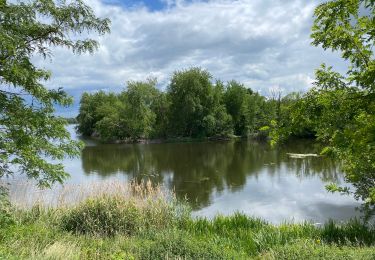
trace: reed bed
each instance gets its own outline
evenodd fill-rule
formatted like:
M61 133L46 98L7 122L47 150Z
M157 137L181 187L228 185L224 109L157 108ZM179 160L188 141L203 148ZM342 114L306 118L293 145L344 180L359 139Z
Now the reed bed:
M153 185L148 181L142 182L103 181L80 185L66 185L53 190L35 190L35 193L25 192L31 188L24 185L32 184L19 184L25 191L23 199L19 189L17 195L11 193L12 205L7 204L10 208L5 211L9 220L0 226L0 259L215 259L375 259L375 228L370 224L355 220L340 224L330 221L319 227L309 223L286 223L279 225L273 225L261 219L253 218L240 213L229 216L217 216L212 219L200 218L193 218L189 208L185 202L178 201L173 193L159 185Z
M38 205L45 207L60 208L72 206L80 203L85 200L99 198L105 196L110 196L121 197L125 199L136 199L140 202L150 200L169 200L174 201L175 197L174 192L167 189L161 185L153 185L150 180L140 182L132 181L110 180L105 180L101 181L97 181L81 184L76 184L54 185L51 189L38 187L31 181L15 181L7 185L9 192L9 197L11 204L20 209L28 209Z
M51 190L39 189L30 183L18 184L25 191L35 190L27 197L21 197L31 193L20 193L20 188L14 193L10 192L10 199L18 222L25 223L39 220L58 227L62 230L79 234L85 234L105 236L112 236L120 234L129 235L149 229L160 229L175 225L190 214L189 209L184 203L178 203L174 193L159 185L154 185L149 181L135 182L137 181L123 182L113 181L107 181L95 182L82 185L65 185Z

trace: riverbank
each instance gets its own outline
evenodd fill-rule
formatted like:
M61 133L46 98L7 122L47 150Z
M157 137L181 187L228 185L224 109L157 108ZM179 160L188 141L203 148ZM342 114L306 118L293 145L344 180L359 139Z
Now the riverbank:
M102 140L99 136L93 135L91 136L82 136L85 138L94 140L104 144L141 144L149 144L172 143L190 143L194 142L217 141L227 141L245 139L250 138L256 140L264 140L256 136L252 136L246 137L233 135L229 136L223 136L201 137L179 137L157 138L146 138L132 139L132 138L117 140Z
M154 187L149 183L137 184L113 184L110 189L87 189L85 193L57 194L57 204L51 205L35 204L32 208L19 205L10 205L2 204L0 228L0 259L177 259L352 259L375 259L375 230L373 226L367 226L355 220L342 224L331 222L318 226L308 223L299 224L287 223L279 225L272 225L263 220L249 217L238 213L228 217L218 216L211 220L203 218L192 218L189 207L183 202L177 201L174 195L165 191L161 186ZM71 194L81 194L74 203L71 203Z

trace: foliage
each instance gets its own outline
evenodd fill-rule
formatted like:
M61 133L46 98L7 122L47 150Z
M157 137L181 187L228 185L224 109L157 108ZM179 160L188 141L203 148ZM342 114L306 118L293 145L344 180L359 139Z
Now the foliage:
M148 138L155 130L156 121L157 117L164 118L165 98L163 100L160 93L156 88L156 80L149 80L145 82L128 82L127 88L119 94L107 93L100 91L92 94L86 93L83 94L80 102L80 110L77 118L78 124L77 130L84 135L91 136L98 136L103 140L107 141L116 140L120 140L128 138L135 140L142 138ZM162 133L164 129L156 130ZM160 122L159 127L163 126Z
M50 90L43 86L42 82L50 78L50 72L36 67L31 60L36 56L44 58L51 56L52 47L64 47L71 50L75 53L92 52L97 48L97 42L91 39L81 39L80 34L84 32L96 32L103 34L109 31L109 21L105 19L100 19L95 16L92 9L79 0L69 1L36 0L25 2L16 2L1 0L0 5L0 163L0 176L11 174L16 169L38 181L40 185L49 185L57 181L62 182L67 175L61 164L49 162L45 159L61 160L65 155L74 156L78 154L80 147L79 143L72 141L65 128L66 120L54 116L54 105L69 106L73 100L61 89Z
M172 77L170 85L168 87L168 96L171 102L170 109L170 128L173 129L173 135L195 137L210 136L218 134L226 133L230 123L230 118L228 117L220 99L222 90L221 84L212 85L211 81L212 77L210 73L199 68L194 68L181 71L176 71Z
M118 117L118 113L119 109L116 107L117 103L118 97L112 94L107 95L104 91L100 91L93 94L85 93L82 95L80 103L80 112L77 120L79 123L78 127L78 131L85 135L93 135L95 127L101 120L108 121L104 118L107 116ZM116 125L117 121L112 118L112 124ZM104 138L106 138L105 130L103 130L99 127L104 135ZM106 126L110 128L112 126Z
M321 259L372 259L375 255L375 232L374 227L355 220L339 224L331 221L320 227L307 223L296 224L288 223L273 225L261 219L252 218L239 213L229 216L217 216L213 219L197 218L178 213L182 205L178 203L169 203L167 196L160 200L146 200L149 204L132 204L132 197L126 199L118 193L104 197L97 196L72 207L66 205L56 208L42 208L37 212L31 209L22 209L10 211L16 224L9 226L0 226L0 257L11 259L45 258L50 259L163 259L167 258L202 259ZM144 194L141 190L136 194Z
M273 103L257 93L235 81L231 81L225 86L219 79L213 84L211 74L200 68L192 68L174 72L170 83L165 92L159 91L156 87L156 80L150 80L135 82L128 82L127 88L119 94L99 92L91 94L84 93L81 98L80 112L77 118L79 124L78 131L87 136L97 136L104 141L125 140L137 141L141 139L156 138L194 138L217 137L229 137L234 133L241 136L245 136L261 134L260 127L267 125L269 121L275 117L275 108Z
M296 134L299 128L297 123L301 122L306 126L316 135L318 139L328 146L321 152L327 155L335 156L342 160L346 179L354 189L332 185L328 186L329 190L344 193L353 193L355 197L363 202L362 210L366 212L367 217L375 213L375 93L375 62L373 49L375 36L375 1L361 0L352 1L340 0L334 0L319 5L315 11L315 20L312 29L312 35L314 45L340 52L342 56L349 64L349 68L344 76L323 64L316 72L316 81L313 88L301 98L291 110L289 124L278 126L277 130L273 132L275 142L284 139L291 135Z
M306 101L300 93L292 92L287 95L279 100L272 100L273 104L277 111L276 114L275 119L270 121L270 135L272 144L276 144L282 142L291 137L304 138L314 138L316 135L315 130L309 117L308 112L303 110ZM308 113L306 117L304 113Z
M169 118L168 116L170 103L169 101L166 93L159 91L155 96L153 101L152 104L151 109L155 114L155 118L154 122L150 136L152 138L159 138L157 137L165 138L168 136L168 132Z
M0 186L0 228L14 223L14 219L12 217L11 210L12 210L8 195L8 191L5 186Z
M243 84L233 80L233 81L228 82L224 96L224 101L226 108L228 112L231 116L233 120L234 130L234 134L242 136L246 136L255 132L265 125L269 123L269 121L272 117L272 111L269 110L271 102L267 103L265 97L261 96L257 93L253 92L250 88L246 88Z
M77 118L72 117L74 118L65 118L65 120L66 120L68 124L77 124L78 123L76 119Z
M190 212L188 208L182 203L176 204L176 200L174 196L166 197L171 194L166 192L158 186L152 186L150 182L131 183L124 185L113 183L98 187L93 186L91 193L75 205L71 205L64 203L61 204L62 211L52 210L45 212L41 209L38 214L31 212L32 219L41 218L51 212L57 216L56 221L61 230L80 234L104 236L125 235L133 235L146 230L163 229L175 225L178 221L182 221ZM23 217L28 214L22 214L24 222L31 216ZM85 192L81 191L82 195Z
M61 225L64 230L70 231L83 234L102 235L114 235L119 233L124 234L131 234L136 231L138 224L138 209L134 203L130 201L122 200L119 198L112 198L104 197L100 199L90 199L70 210L62 217Z
M125 109L124 114L126 115L124 119L124 124L128 132L128 136L135 140L139 138L145 138L149 137L153 130L153 127L155 123L156 115L154 111L152 110L154 102L159 95L159 92L156 88L156 80L150 80L143 82L128 82L127 90L123 93L123 97L125 100Z
M331 119L316 128L326 133L318 135L324 140L328 140L331 152L344 161L344 169L346 173L346 179L353 184L355 197L365 202L363 208L369 216L375 212L375 121L375 62L373 49L375 37L375 1L367 0L359 0L357 1L332 1L318 7L315 12L316 19L312 31L313 44L317 45L321 44L324 49L330 49L340 51L343 59L349 62L350 66L345 76L333 71L329 68L322 67L317 73L316 92L313 96L321 108L319 118L323 120L331 116Z

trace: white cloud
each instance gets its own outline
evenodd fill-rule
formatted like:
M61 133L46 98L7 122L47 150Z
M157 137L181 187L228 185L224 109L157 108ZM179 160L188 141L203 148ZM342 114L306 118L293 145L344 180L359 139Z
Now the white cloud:
M314 69L324 62L343 68L342 64L337 56L310 45L309 37L313 11L319 1L287 0L246 0L228 1L230 0L184 2L179 0L166 0L166 8L158 11L150 11L143 5L127 9L121 6L107 5L97 0L91 0L87 3L93 7L98 16L111 18L112 23L111 34L98 38L101 45L98 51L93 55L74 56L66 50L56 49L52 63L39 63L53 71L53 79L48 84L53 87L62 86L78 94L82 90L108 88L116 91L122 88L127 80L140 80L152 76L157 76L161 86L165 86L173 71L192 66L200 66L210 71L215 78L226 80L235 79L244 82L248 86L265 94L270 87L277 85L286 91L305 90L310 86L314 76Z

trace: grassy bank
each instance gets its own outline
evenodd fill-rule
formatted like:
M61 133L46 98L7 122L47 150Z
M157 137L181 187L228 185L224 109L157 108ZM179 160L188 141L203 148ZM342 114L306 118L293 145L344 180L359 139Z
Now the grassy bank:
M375 229L371 226L366 226L355 220L341 225L330 221L319 228L309 223L272 225L260 219L252 218L239 214L228 217L218 216L212 220L192 218L188 207L183 203L177 202L174 196L159 187L153 187L149 184L134 184L108 185L106 189L92 189L90 194L86 192L73 203L65 199L67 192L61 192L54 205L36 204L32 207L17 204L9 205L2 203L0 227L0 259L304 259L375 259ZM70 191L70 195L75 193Z

